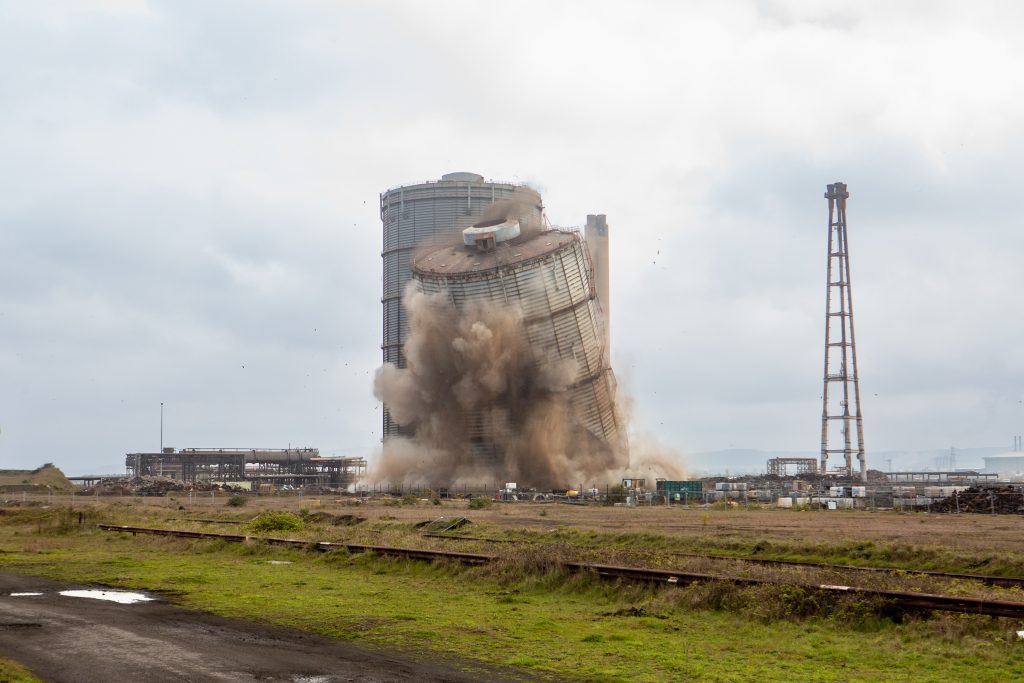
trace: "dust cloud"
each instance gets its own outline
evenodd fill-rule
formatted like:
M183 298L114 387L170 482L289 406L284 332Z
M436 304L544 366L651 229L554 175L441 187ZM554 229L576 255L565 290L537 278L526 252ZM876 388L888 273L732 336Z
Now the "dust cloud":
M682 478L681 461L642 440L631 450L625 438L610 445L594 437L581 425L573 409L571 389L579 372L575 360L552 358L531 347L526 338L522 311L518 306L472 301L458 309L445 294L424 294L410 283L402 300L409 317L409 336L404 346L407 369L386 363L376 374L374 388L376 397L386 403L392 417L409 436L387 438L369 480L414 486L458 486L510 481L540 488L608 484L622 477ZM625 434L626 410L621 410L620 431ZM498 206L494 213L511 208Z
M537 197L532 191L517 189L509 197L496 201L484 209L477 224L516 218L519 222L522 235L536 234L544 229L543 220L540 208L537 204Z

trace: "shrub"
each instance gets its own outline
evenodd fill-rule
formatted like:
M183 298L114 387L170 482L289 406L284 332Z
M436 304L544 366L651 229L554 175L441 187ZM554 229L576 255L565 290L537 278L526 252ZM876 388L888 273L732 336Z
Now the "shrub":
M470 500L469 505L469 509L482 509L489 508L493 502L489 499L484 497L477 497Z
M282 531L298 531L303 529L305 525L301 518L289 512L272 512L268 511L262 513L252 520L247 526L248 530L259 532Z
M247 504L248 500L244 495L238 494L234 494L226 501L226 505L232 507L241 507Z

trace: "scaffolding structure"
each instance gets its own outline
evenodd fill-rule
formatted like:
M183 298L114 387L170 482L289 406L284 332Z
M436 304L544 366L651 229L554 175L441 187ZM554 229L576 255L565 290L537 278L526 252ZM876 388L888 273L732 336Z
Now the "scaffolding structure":
M317 448L276 449L190 448L178 450L166 448L160 453L126 453L126 472L129 477L160 476L186 481L237 482L250 481L302 487L316 486L339 488L353 484L366 472L366 459L355 457L321 457Z
M818 461L814 458L793 458L778 457L767 460L767 474L777 476L787 476L789 466L796 466L796 475L814 474L818 474Z
M822 474L837 474L854 477L853 459L856 454L861 482L867 480L862 418L857 365L847 228L846 204L849 194L846 183L837 182L827 186L829 233L828 246L824 370L820 469ZM831 426L835 422L840 423L841 445L834 442ZM829 455L842 456L842 465L829 470L828 463Z

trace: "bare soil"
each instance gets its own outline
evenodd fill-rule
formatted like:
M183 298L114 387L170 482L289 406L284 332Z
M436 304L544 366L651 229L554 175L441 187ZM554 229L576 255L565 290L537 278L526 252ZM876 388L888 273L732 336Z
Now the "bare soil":
M160 601L128 605L59 595L58 591L83 586L70 586L46 580L0 573L0 653L23 664L41 679L54 682L107 681L146 681L150 683L189 681L289 681L297 683L316 683L406 681L451 681L502 680L503 673L492 671L467 673L435 663L411 660L305 633L185 610ZM11 596L19 592L43 592L43 596Z

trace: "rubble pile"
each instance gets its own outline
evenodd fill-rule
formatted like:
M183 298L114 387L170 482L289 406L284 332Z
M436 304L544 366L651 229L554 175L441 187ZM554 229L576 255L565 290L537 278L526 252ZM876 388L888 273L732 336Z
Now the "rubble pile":
M972 487L932 504L928 510L935 512L961 512L991 514L1024 514L1024 492L1019 487L1007 486L990 486L988 487Z
M217 491L234 492L245 492L242 487L225 484L212 484L208 482L199 481L191 482L165 477L144 476L132 478L123 477L102 479L96 484L81 491L81 495L126 495L149 496L163 496L171 492L186 492L190 491L203 492Z

